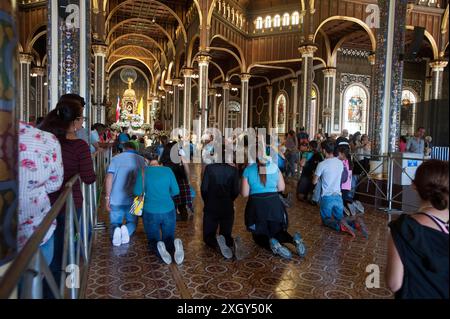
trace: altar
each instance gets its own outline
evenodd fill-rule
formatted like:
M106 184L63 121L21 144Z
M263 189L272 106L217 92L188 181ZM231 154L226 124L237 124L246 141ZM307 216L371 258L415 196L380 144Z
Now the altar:
M116 122L112 126L113 129L117 129L126 128L130 129L132 134L142 135L150 128L150 124L144 124L144 104L143 97L137 98L136 92L133 88L133 84L136 82L137 74L131 69L124 69L120 75L123 82L128 84L128 88L124 92L122 98L118 100L116 108Z

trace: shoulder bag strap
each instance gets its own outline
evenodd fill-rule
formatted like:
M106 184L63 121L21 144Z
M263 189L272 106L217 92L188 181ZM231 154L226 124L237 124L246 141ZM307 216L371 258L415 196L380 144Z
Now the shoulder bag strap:
M145 167L143 167L142 170L142 195L140 196L145 196Z

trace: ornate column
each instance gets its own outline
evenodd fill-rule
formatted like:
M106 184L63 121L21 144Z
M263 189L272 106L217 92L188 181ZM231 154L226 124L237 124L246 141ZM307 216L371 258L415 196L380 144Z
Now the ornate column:
M36 67L31 70L31 73L35 75L36 84L35 89L36 87L36 97L35 114L33 114L37 117L35 118L40 117L45 115L44 102L44 78L46 71L46 69L41 67Z
M291 82L293 90L293 104L291 117L291 121L290 128L294 130L296 130L297 121L298 117L297 118L298 110L298 80L296 77L295 79L291 79Z
M248 107L249 103L248 99L249 95L249 81L252 75L248 74L245 73L240 75L241 81L241 127L244 131L247 130L248 126Z
M324 132L330 133L333 131L332 124L332 119L334 118L335 108L335 99L336 77L336 68L329 67L323 70L324 77L323 98L323 111L322 116L323 120L322 122L324 126Z
M380 9L380 27L377 31L377 48L374 74L373 78L375 94L372 98L372 108L374 112L374 116L369 123L373 123L372 135L373 143L372 152L379 155L389 152L394 152L397 148L397 143L400 133L400 128L399 121L401 105L401 99L403 72L403 63L400 59L405 40L405 24L407 4L407 0L390 1L386 0L379 0L378 2Z
M173 103L174 107L173 122L173 129L178 128L179 128L180 124L180 87L182 83L181 79L176 78L172 80L173 90Z
M103 44L96 44L92 46L94 53L94 101L93 118L92 123L96 123L99 122L105 124L106 122L106 118L105 107L103 103L105 99L106 81L105 67L106 57L108 47Z
M191 93L193 69L189 68L184 68L182 71L184 79L184 91L183 114L183 128L186 129L188 135L191 131L192 117L192 110Z
M48 46L47 44L48 65L49 111L55 107L60 96L67 93L73 93L78 94L85 99L84 115L86 118L85 127L90 127L92 120L90 117L91 109L90 86L91 80L90 76L91 48L91 30L90 26L91 16L91 0L55 0L47 2L49 22L47 28Z
M225 134L225 131L227 127L227 121L228 107L230 94L231 84L230 82L224 82L222 86L223 90L223 106L221 112L222 113L221 120L222 118L221 126L223 134Z
M437 61L432 61L430 64L432 76L432 82L430 99L434 99L437 100L442 98L442 93L443 75L444 69L447 65L449 61L441 60L435 60Z
M300 95L302 98L301 102L302 108L302 120L301 122L310 136L314 136L315 132L312 131L313 129L311 116L312 98L311 94L312 90L312 85L314 73L313 66L313 60L314 54L317 50L317 46L312 43L307 43L299 46L299 51L302 57L302 71L301 76Z
M209 88L209 94L211 105L208 116L208 126L206 127L214 127L218 120L217 103L217 98L216 93L217 95L217 91L215 88L211 88L210 90Z
M29 102L30 96L30 68L32 60L32 55L24 53L20 53L19 59L20 63L20 71L19 92L19 117L21 121L29 122L30 108Z
M21 83L20 79L17 83L15 69L18 68L16 56L18 37L15 18L15 1L9 0L2 0L0 3L0 28L3 32L0 47L0 103L1 107L0 116L0 156L0 268L0 278L8 267L10 261L17 255L17 230L18 180L17 171L18 156L17 152L18 148L18 132L17 128L18 108L20 100L20 96L16 96L16 85Z
M270 134L271 130L278 127L277 125L278 121L277 116L277 112L274 113L273 106L273 86L271 85L265 86L268 93L268 122L269 132ZM275 117L275 120L273 120L273 117Z
M203 133L207 127L208 117L207 112L208 114L208 72L209 64L211 57L207 54L202 54L198 56L199 74L199 105L201 110L200 127L200 134L204 134Z

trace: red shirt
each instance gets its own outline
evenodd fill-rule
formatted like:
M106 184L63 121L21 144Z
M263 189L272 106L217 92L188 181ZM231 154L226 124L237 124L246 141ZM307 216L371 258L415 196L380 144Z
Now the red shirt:
M400 141L399 144L399 151L402 152L406 152L407 143L406 143L402 141Z
M82 181L87 184L95 183L96 177L94 170L93 162L88 144L84 141L80 139L73 140L65 139L64 140L60 140L62 155L64 170L64 179L62 188L56 192L49 194L52 206L54 204L61 193L67 181L77 174L79 174ZM83 198L79 180L73 185L73 196L76 208L78 209L82 208L83 202Z

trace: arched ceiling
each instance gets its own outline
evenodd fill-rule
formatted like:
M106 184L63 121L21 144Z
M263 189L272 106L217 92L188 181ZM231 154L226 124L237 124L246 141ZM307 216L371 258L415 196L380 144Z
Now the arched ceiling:
M162 72L174 59L176 55L175 46L177 39L181 37L184 42L187 38L183 23L184 19L184 13L193 1L171 0L167 1L145 0L111 0L109 3L109 9L105 24L106 35L107 37L106 41L109 48L108 62L115 67L123 64L127 57L132 61L140 60L139 67L144 69L148 68ZM115 62L120 60L121 64Z

